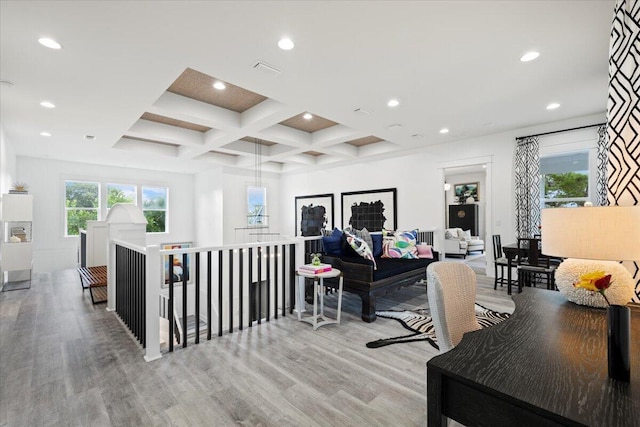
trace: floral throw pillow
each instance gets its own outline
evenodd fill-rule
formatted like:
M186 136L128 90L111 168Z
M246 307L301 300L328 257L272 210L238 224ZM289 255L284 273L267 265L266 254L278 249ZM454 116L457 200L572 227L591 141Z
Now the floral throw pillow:
M377 265L371 249L367 242L346 230L344 232L347 241L357 254L373 262L374 270L377 269Z
M386 235L383 241L383 251L382 258L393 258L416 259L418 258L418 252L416 247L417 239L417 233L414 231L400 231L390 236Z

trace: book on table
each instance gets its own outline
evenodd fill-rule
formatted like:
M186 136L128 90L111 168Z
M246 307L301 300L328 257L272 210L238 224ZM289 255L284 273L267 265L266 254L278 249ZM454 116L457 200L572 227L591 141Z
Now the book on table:
M332 266L329 264L320 264L318 265L306 264L299 267L299 271L304 273L313 274L317 274L322 273L329 272L332 270Z

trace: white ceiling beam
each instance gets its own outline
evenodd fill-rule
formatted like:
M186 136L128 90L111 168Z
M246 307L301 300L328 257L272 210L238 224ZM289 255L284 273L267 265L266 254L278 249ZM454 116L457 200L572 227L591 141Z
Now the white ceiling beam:
M164 156L177 157L179 152L179 147L175 146L155 143L151 142L136 140L128 138L121 138L113 147L113 148L125 150L133 152L143 153L147 155L160 155Z
M127 131L127 135L152 140L191 146L203 146L203 133L196 131L182 128L166 124L140 119Z
M260 130L281 122L302 112L298 109L292 108L272 99L268 98L267 99L240 114L240 127L249 130Z
M222 108L186 97L169 92L164 92L152 106L148 111L152 113L169 117L217 129L235 129L240 127L240 114L233 111Z

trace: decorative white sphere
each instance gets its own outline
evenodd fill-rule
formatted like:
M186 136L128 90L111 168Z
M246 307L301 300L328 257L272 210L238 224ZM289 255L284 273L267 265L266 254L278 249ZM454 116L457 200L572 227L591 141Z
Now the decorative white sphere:
M578 287L574 287L574 283L579 282L582 275L596 271L601 270L607 274L611 274L611 285L605 292L610 304L625 305L631 300L635 283L630 273L622 264L612 261L600 261L576 259L567 259L560 264L556 271L555 276L556 285L560 291L568 300L577 304L605 308L607 304L603 296L598 292L594 292Z

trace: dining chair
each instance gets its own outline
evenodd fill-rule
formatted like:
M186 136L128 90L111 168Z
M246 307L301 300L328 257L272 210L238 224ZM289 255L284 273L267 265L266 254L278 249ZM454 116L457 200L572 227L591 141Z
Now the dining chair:
M507 283L507 278L504 273L504 269L508 267L508 261L503 252L501 242L501 235L493 235L493 246L494 268L494 290L496 290L499 282L501 287L502 287L504 283ZM500 276L498 276L498 267L500 267Z
M460 341L464 333L480 329L475 313L476 285L476 274L470 267L462 263L438 261L430 264L427 268L427 292L431 314L440 352L443 353L455 347Z
M537 238L518 238L518 247L524 250L525 255L519 258L517 263L518 275L518 291L522 291L523 286L536 286L538 279L542 277L546 278L546 287L551 290L555 290L555 275L556 265L551 265L549 257L542 255L540 250L541 244L541 239Z

